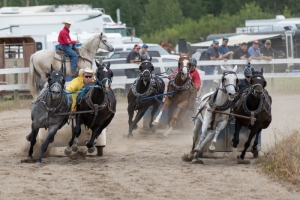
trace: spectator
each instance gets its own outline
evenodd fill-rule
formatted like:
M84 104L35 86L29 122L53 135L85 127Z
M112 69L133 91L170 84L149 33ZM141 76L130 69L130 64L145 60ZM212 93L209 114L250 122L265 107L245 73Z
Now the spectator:
M246 60L249 62L251 61L252 57L247 50L247 43L243 42L240 46L240 47L236 49L233 55L233 59L237 59ZM244 71L244 65L240 65L238 69L237 73L239 73L243 71Z
M127 63L135 63L140 64L141 58L139 51L140 51L140 46L137 44L135 44L133 49L128 55L126 62Z
M229 51L229 48L227 46L229 39L226 37L224 37L222 41L222 46L221 44L218 48L219 53L221 54L223 59L227 59L227 60L231 57L229 56L235 53L233 51Z
M265 60L271 61L273 58L273 51L271 47L271 42L270 40L266 40L263 47L260 48L260 51L262 55L262 58ZM271 65L269 64L267 65L262 65L264 69L265 72L270 73L271 71Z
M221 60L224 58L220 57L218 50L219 42L219 41L215 39L214 39L212 44L207 50L205 56L205 60ZM210 92L210 90L213 80L203 80L203 86L202 84L203 91L201 91L205 94L209 92ZM213 75L215 70L215 65L207 65L209 66L204 66L205 75Z
M261 60L262 58L261 53L259 47L259 41L255 40L254 39L253 44L250 48L249 46L248 52L250 55L251 57L252 55L252 60Z
M147 44L143 44L142 48L140 52L141 60L150 60L150 57L148 53L147 54L148 45Z

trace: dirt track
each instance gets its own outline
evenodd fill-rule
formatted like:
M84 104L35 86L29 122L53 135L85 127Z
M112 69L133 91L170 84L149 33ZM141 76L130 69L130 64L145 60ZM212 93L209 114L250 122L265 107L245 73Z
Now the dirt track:
M238 165L233 157L229 156L224 158L212 159L204 159L205 165L195 165L181 161L182 153L189 153L192 137L192 132L170 134L167 140L158 139L154 134L140 134L139 131L134 131L134 138L129 140L123 139L123 134L128 133L126 103L118 103L117 114L108 130L108 138L103 157L89 156L84 159L73 160L63 154L63 148L52 148L50 157L44 158L42 166L20 162L27 154L24 149L28 150L27 143L25 137L30 131L30 109L0 112L0 180L1 185L0 192L0 199L90 199L230 199L299 199L300 191L291 190L281 184L270 179L259 171L259 167L252 162L250 165ZM300 108L298 104L299 95L281 96L273 96L272 114L274 119L270 127L264 131L262 136L263 150L272 142L274 129L284 130L284 127L299 124L299 117ZM295 118L291 123L286 120ZM252 155L247 155L249 159Z

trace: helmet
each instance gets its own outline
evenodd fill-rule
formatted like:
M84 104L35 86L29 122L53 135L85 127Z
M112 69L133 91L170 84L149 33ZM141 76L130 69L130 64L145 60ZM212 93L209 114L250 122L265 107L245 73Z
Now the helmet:
M191 58L190 61L192 66L197 66L197 60L195 58Z
M252 76L252 67L254 69L252 66L248 65L247 64L244 71L244 75L247 76Z

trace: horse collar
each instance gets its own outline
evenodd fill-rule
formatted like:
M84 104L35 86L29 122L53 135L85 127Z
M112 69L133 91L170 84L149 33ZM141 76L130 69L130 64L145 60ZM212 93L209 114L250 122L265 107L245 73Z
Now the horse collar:
M131 88L134 95L138 98L142 97L146 97L153 93L154 91L156 94L155 84L156 86L155 79L154 81L155 76L150 78L150 83L148 87L147 91L142 94L138 93L136 88L137 84L141 79L139 78L136 79L133 84Z
M215 110L224 111L230 108L231 106L231 104L229 100L227 99L223 104L219 106L215 104L216 98L218 91L218 90L222 90L218 88L211 96L209 100L209 105L211 108L215 107Z
M179 86L176 85L175 80L177 74L170 80L169 84L176 90L174 91L181 90L186 90L190 88L191 78L190 80L189 74L186 81L183 85Z

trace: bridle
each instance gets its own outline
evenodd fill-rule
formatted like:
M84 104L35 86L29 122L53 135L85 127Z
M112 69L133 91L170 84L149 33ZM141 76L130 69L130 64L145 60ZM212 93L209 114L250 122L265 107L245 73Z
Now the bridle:
M190 73L189 68L188 66L183 63L184 64L180 67L181 62L183 62L183 60L188 60L188 63L190 63L189 57L187 56L181 56L179 59L178 63L178 67L179 67L178 73L183 74L183 73L182 71L185 66L187 69L187 74L189 74Z
M111 86L112 80L108 78L104 78L101 80L99 80L97 74L98 76L99 71L98 73L98 68L96 71L96 79L95 80L100 87L100 89L106 88L104 86L104 85L107 80L109 85L110 86ZM112 72L110 71L109 69L108 71L106 66L104 66L108 72Z
M222 88L219 88L221 91L227 94L227 89L225 89L229 86L233 86L235 89L236 93L238 93L238 86L237 88L238 80L239 80L235 72L233 71L225 71L222 76L221 81L222 79ZM225 76L229 75L230 74L234 74L236 77L236 83L235 85L230 83L231 84L227 84L225 85L224 83L226 79Z
M104 35L101 36L101 34L99 35L99 39L98 48L101 42L108 48L106 49L110 49L109 48L105 41L103 40L102 39ZM95 53L90 51L90 50L87 49L82 46L80 47L86 50L86 51L94 54L95 56L96 54L98 49L97 48Z
M256 84L251 84L250 86L250 90L253 96L257 97L255 98L260 98L264 93L264 89L262 85L259 83L254 83ZM258 78L258 77L264 80L265 81L264 77L262 75L258 74L254 74L251 78L250 81L254 78ZM261 87L262 91L262 93L258 93L254 88L257 86Z

